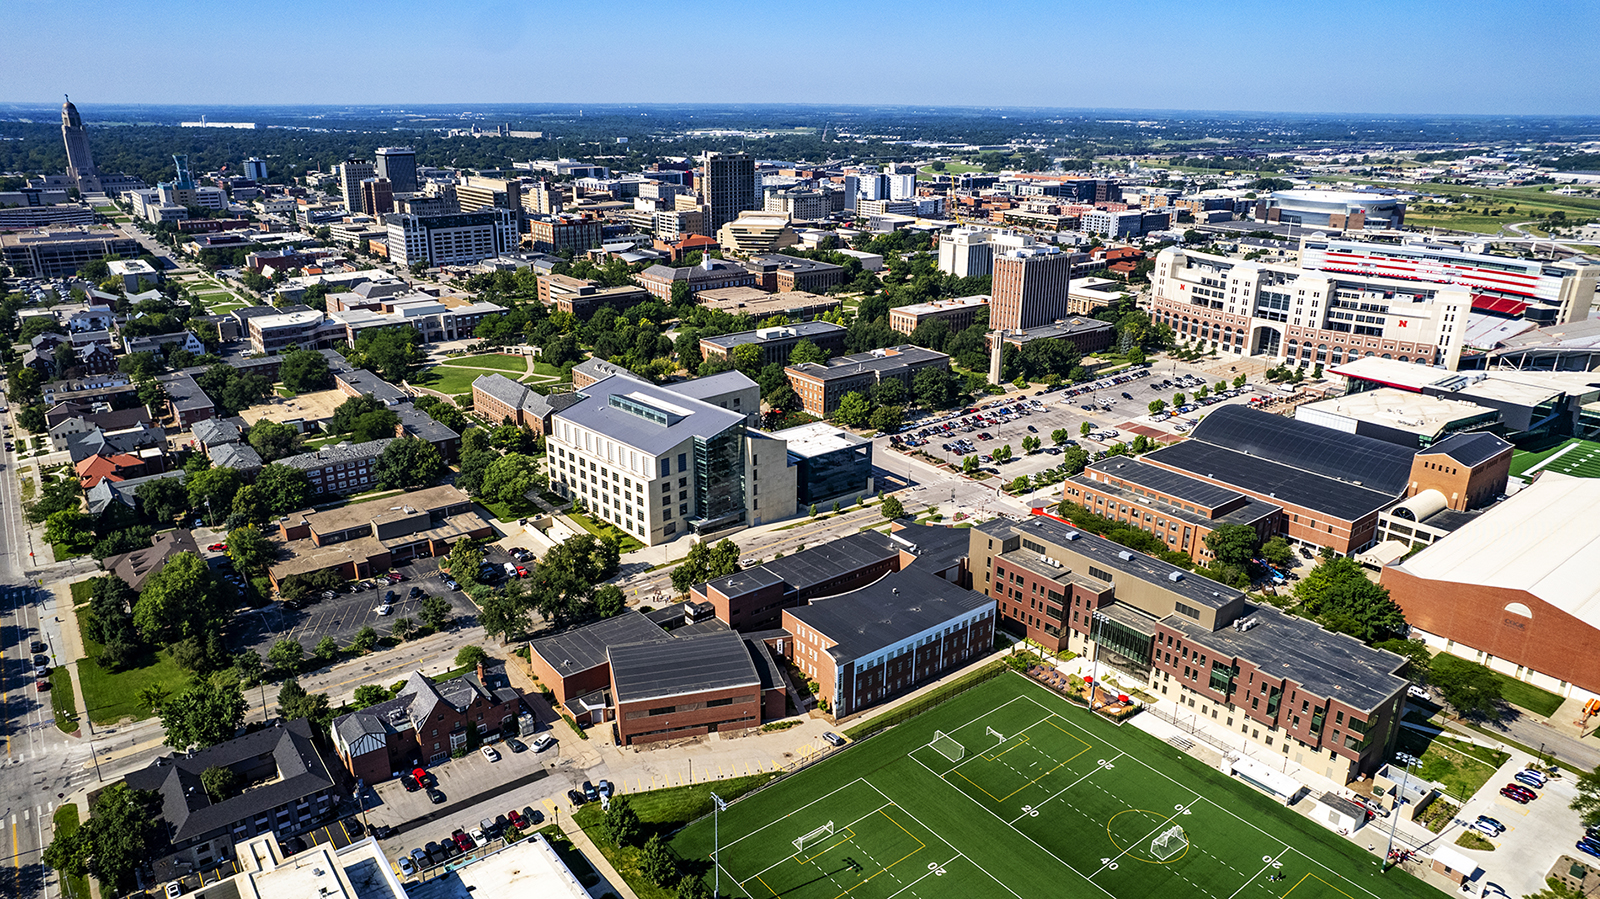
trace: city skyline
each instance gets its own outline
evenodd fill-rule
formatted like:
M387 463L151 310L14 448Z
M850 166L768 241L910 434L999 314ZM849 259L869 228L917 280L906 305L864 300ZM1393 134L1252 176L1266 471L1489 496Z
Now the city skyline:
M949 3L858 6L826 2L807 10L811 31L772 31L773 18L721 0L700 4L693 19L717 24L718 53L684 53L671 42L626 42L624 65L590 66L592 44L548 40L592 25L580 7L483 3L456 10L446 19L417 3L397 3L381 17L297 2L280 5L272 16L190 2L130 4L121 11L132 21L160 22L167 36L188 47L243 40L271 62L228 79L198 79L184 53L158 54L87 70L69 54L13 54L0 64L9 102L42 102L65 93L95 102L220 105L577 102L815 103L949 106L1395 114L1587 114L1600 111L1600 85L1577 76L1553 89L1545 68L1516 61L1561 59L1574 73L1594 68L1600 53L1573 24L1590 10L1582 3L1349 2L1331 19L1327 11L1254 3L1220 5L1155 2L1110 15L1088 5L1020 2L992 14L990 37L962 49L954 39L984 25L986 11ZM325 63L388 72L394 49L420 41L454 61L449 70L431 69L426 80L328 78ZM771 67L771 41L808 40L823 52L800 79L738 77L751 67ZM86 4L22 2L9 9L8 22L21 33L45 33L78 5L89 18L101 11ZM908 64L930 47L947 47L954 67L970 52L967 78L939 78L945 66ZM648 5L627 2L610 8L613 24L624 35L629 19L648 22ZM1030 50L1005 54L1003 68L984 61L1016 26ZM537 89L504 74L531 61L541 65ZM1494 66L1492 79L1463 77L1469 57ZM853 35L883 35L879 52L862 53ZM636 72L675 70L673 78L639 80ZM353 45L338 37L358 27L368 38Z

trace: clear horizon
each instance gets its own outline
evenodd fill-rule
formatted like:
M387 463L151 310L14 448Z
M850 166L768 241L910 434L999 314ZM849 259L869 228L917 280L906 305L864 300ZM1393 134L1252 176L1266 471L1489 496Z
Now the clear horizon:
M5 55L0 70L11 103L46 103L67 93L83 105L223 106L509 104L779 104L1345 115L1590 115L1600 113L1600 79L1579 74L1600 69L1600 44L1591 39L1597 8L1583 0L1553 0L1537 4L1507 0L1356 0L1334 7L1263 2L1195 3L1153 0L1131 9L1025 0L980 9L944 0L853 5L835 0L766 9L725 0L707 0L665 16L660 5L624 0L598 16L582 5L488 1L441 8L408 0L375 7L342 8L293 0L265 7L135 0L116 6L114 24L136 22L90 55L59 47ZM13 0L6 20L17 36L61 34L66 22L89 30L108 19L106 6L75 0Z

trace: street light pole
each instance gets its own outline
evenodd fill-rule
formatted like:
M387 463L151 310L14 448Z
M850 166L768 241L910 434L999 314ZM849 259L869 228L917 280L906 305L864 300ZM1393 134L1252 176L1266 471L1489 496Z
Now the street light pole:
M719 821L720 811L724 809L726 804L714 791L710 795L714 803L714 851L713 855L714 865L714 896L720 896L720 844Z
M1395 840L1395 834L1401 810L1401 804L1399 800L1403 798L1406 785L1408 781L1409 765L1402 765L1403 776L1399 789L1399 794L1393 804L1391 814L1393 818L1384 860L1382 870L1386 872L1390 868L1389 861L1392 854Z

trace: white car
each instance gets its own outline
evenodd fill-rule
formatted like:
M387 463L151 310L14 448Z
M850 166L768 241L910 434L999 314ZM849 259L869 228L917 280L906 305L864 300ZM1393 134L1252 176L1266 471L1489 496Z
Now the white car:
M490 762L495 762L499 760L500 756L497 750L490 746L482 746L480 749L481 754Z
M553 736L545 733L532 742L532 747L535 752L541 752L555 745L557 741Z
M165 884L165 896L169 899L175 899L182 894L182 885L178 882L174 881Z
M400 856L398 859L398 867L402 876L413 876L416 872L416 866L411 858L407 856Z
M1496 837L1500 835L1500 830L1487 822L1483 820L1477 820L1468 825L1470 828L1491 837Z
M392 613L392 605L388 603L383 603L373 609L375 613L380 616L386 616Z

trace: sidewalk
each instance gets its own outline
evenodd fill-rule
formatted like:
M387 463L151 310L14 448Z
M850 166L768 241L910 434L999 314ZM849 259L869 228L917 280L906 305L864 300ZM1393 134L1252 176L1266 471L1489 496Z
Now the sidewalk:
M612 892L626 899L637 899L637 896L589 837L585 831L575 823L569 814L561 823L561 829L601 876L601 882L588 890L592 897L600 897Z

